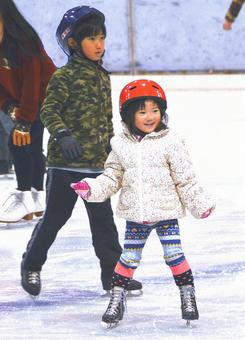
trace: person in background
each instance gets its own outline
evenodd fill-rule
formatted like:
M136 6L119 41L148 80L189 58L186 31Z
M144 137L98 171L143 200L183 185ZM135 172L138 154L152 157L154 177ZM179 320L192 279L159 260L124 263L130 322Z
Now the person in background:
M233 0L231 3L229 8L225 16L225 19L223 25L223 29L226 30L231 30L232 28L232 26L238 15L245 1L245 0Z
M126 220L126 226L124 248L121 256L115 267L112 279L112 292L109 304L102 318L102 324L108 328L114 327L123 319L125 300L125 291L140 263L143 249L151 232L155 230L162 245L165 261L172 273L175 283L179 289L181 301L182 318L188 321L198 319L199 315L196 303L193 274L182 249L178 219L184 216L186 207L195 218L205 218L209 216L215 205L198 183L191 160L182 139L172 130L168 128L168 117L166 113L167 103L164 91L155 81L140 79L129 83L122 90L120 96L120 112L123 124L123 132L111 140L111 151L107 159L104 172L95 179L85 178L79 182L70 184L76 193L89 202L103 202L120 190L120 194L117 209L117 216Z
M56 71L53 75L48 85L46 97L41 110L41 118L50 135L48 144L46 206L44 217L36 225L23 257L21 267L21 282L23 289L33 296L39 295L41 290L41 279L40 272L47 258L48 251L55 239L58 232L70 217L77 200L77 195L70 187L70 183L88 177L94 178L103 171L103 165L107 157L109 149L109 141L113 134L110 78L107 71L101 66L105 48L106 31L104 14L91 6L78 6L67 11L64 15L56 31L56 37L61 48L69 58L67 64ZM102 286L104 290L109 291L110 289L113 270L120 256L122 249L119 243L118 234L114 220L110 200L100 203L88 203L84 201L88 216L92 235L92 241L96 254L100 261ZM142 287L141 283L135 280L127 290L138 290Z
M45 170L45 160L42 147L44 127L40 120L39 114L40 106L45 96L46 88L48 82L56 67L45 51L42 43L38 35L32 27L26 20L20 12L12 0L0 0L0 109L6 113L12 120L14 124L9 140L9 147L12 154L17 183L17 189L11 192L0 208L0 222L8 223L13 222L17 222L23 218L28 220L32 218L34 213L37 216L42 215L45 205L44 193L43 186Z
M11 129L12 131L13 124L12 120L2 111L0 109L0 175L7 175L12 173L12 164L13 166L11 154L8 145L9 136Z

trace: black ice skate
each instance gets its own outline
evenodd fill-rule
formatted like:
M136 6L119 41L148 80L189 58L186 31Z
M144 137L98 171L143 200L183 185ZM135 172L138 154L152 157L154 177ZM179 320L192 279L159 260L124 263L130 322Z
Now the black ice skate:
M143 294L142 287L142 283L136 280L132 279L131 279L127 287L127 292L126 290L127 296L139 296Z
M142 287L142 283L136 280L132 279L131 279L129 283L127 288L126 293L128 297L137 296L139 296L143 294ZM108 297L111 294L109 289L106 289L106 294L102 296Z
M125 289L121 287L115 286L111 291L111 295L108 307L107 308L105 313L103 314L101 323L103 327L108 328L113 328L117 326L119 322L123 319L124 311L125 311L126 299Z
M23 264L21 267L21 284L24 290L30 294L32 296L38 296L41 290L41 284L40 271L29 271L23 268Z
M195 294L195 290L193 286L189 285L184 285L186 286L181 286L179 287L180 291L181 303L182 319L187 320L187 326L189 326L191 320L197 320L199 317L199 315L196 303Z

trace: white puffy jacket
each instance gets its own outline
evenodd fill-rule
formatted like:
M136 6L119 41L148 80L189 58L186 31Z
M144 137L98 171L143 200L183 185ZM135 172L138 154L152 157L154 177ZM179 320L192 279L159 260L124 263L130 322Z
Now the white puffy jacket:
M112 150L107 159L104 172L95 179L87 178L85 179L91 188L91 195L88 199L89 202L103 202L121 189L119 200L117 207L117 216L130 221L141 223L145 221L150 222L184 217L186 207L194 217L200 218L202 214L210 208L214 208L215 204L205 193L197 181L189 155L182 140L169 129L151 133L145 136L140 142L130 135L126 127L120 135L112 137L111 144Z

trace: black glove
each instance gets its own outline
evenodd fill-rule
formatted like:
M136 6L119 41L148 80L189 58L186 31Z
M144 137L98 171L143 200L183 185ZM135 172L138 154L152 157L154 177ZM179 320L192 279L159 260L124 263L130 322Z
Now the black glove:
M62 151L62 154L66 161L70 162L78 160L82 153L82 150L79 144L75 138L70 135L69 136L67 131L60 131L62 132L58 133L55 139L60 146Z

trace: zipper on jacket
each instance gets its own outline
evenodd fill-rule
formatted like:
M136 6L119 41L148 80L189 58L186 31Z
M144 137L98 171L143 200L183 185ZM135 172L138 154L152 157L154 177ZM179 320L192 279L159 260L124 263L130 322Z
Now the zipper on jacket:
M140 208L139 215L141 216L141 220L143 223L144 219L143 212L143 207L142 202L143 202L142 198L143 194L143 189L142 170L142 143L140 142L138 142L138 146L137 149L138 153L137 157L138 169L139 187L139 210Z

